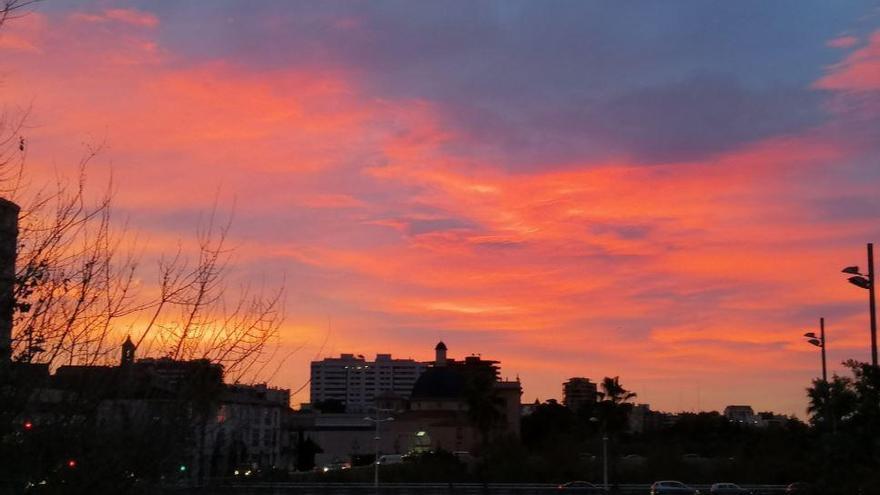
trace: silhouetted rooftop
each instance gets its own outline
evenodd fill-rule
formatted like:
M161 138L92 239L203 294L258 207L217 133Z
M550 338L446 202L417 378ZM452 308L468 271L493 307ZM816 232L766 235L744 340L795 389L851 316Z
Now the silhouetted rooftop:
M432 367L423 372L415 384L411 396L412 399L426 398L458 398L464 396L465 382L464 378L460 372L452 368L444 367Z

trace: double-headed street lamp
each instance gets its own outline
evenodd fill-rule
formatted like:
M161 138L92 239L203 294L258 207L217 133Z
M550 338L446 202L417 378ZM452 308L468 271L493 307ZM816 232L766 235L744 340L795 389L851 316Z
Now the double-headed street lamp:
M809 340L806 341L810 344L820 348L821 350L822 380L827 383L826 356L826 342L825 333L824 318L820 318L820 334L818 338L814 332L808 332L803 335Z
M848 266L841 271L854 276L849 277L847 281L856 286L869 291L869 308L870 320L871 342L871 351L872 365L876 367L878 364L877 335L876 314L874 284L874 270L873 243L867 243L868 270L867 274L860 273L858 266Z
M374 485L375 493L378 495L379 491L379 464L380 442L380 424L384 422L389 422L394 420L394 418L389 416L384 418L377 418L367 417L363 419L367 421L375 423L375 448L374 471ZM388 412L391 410L380 409L376 408L376 413L384 412Z

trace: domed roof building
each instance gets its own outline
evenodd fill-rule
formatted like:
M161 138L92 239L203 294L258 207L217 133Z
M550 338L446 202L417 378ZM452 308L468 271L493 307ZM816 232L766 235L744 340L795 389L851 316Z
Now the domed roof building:
M414 386L411 395L411 400L429 399L436 398L453 399L465 397L465 380L461 373L454 369L445 367L433 367L429 368L419 377Z
M441 341L435 346L435 359L433 365L423 372L416 382L409 399L409 410L396 418L392 428L400 433L410 432L410 449L428 450L444 449L450 451L470 451L479 446L485 432L476 426L470 406L475 403L475 393L479 396L479 390L484 390L484 394L492 397L482 402L483 406L488 403L493 404L497 414L497 421L490 432L491 436L507 434L518 435L521 388L519 381L509 382L499 380L498 362L471 356L459 361L446 357L447 346Z

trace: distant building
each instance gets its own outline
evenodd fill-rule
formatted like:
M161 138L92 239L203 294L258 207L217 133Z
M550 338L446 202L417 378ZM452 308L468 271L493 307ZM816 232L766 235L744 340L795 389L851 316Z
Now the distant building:
M346 412L366 412L375 406L376 399L384 393L392 393L403 398L408 398L418 378L427 367L427 364L410 359L392 359L391 354L377 354L375 361L367 361L362 355L341 354L339 358L329 358L311 363L310 397L313 407L331 400L341 404Z
M378 446L380 454L403 454L443 449L450 452L471 452L478 448L484 437L519 436L521 411L520 402L522 390L519 380L511 381L501 380L497 361L486 360L474 355L459 360L448 358L446 345L440 341L435 348L435 361L423 371L408 391L384 391L374 396L379 412L359 413L322 411L315 407L301 409L290 415L291 434L297 445L305 446L312 441L321 451L314 456L317 467L371 457L376 447L375 432L376 425L364 417L394 418L392 422L381 422ZM347 361L363 367L370 364L348 355ZM470 410L473 406L484 408L479 412Z
M595 404L597 397L597 384L592 382L588 378L580 377L573 377L563 384L563 404L574 412L587 405L591 405Z
M237 468L265 470L273 468L288 469L292 465L288 437L282 427L289 408L290 390L272 388L262 384L249 386L223 384L223 366L204 360L180 361L167 358L135 359L135 348L129 339L122 346L119 366L72 365L59 367L32 396L26 412L37 423L58 423L71 420L72 415L78 421L93 420L103 431L124 434L135 432L141 436L151 431L185 443L187 473L194 479L228 476ZM71 408L69 404L90 404L90 408Z
M733 422L757 426L759 422L758 416L756 416L752 407L747 405L730 405L724 408L724 416L729 420Z
M631 433L640 433L653 432L669 426L673 425L678 418L674 415L652 410L648 404L634 404L628 416L628 428Z
M314 466L319 468L351 461L357 457L373 455L376 447L375 432L375 424L365 419L365 414L351 413L322 413L313 409L294 411L288 418L288 428L292 438L291 443L301 448L310 441L319 447L316 453L312 451ZM389 434L387 425L383 425L380 435L380 452L385 453L399 453L399 448L395 451L395 439ZM310 464L299 458L298 465L308 468ZM297 451L297 457L309 454L305 452Z
M207 438L204 444L203 456L209 457L213 475L230 476L236 468L242 470L246 468L263 469L272 468L286 470L292 468L292 458L289 451L291 447L283 429L284 416L289 412L290 390L269 387L265 384L249 385L226 385L220 399L220 406L213 421L207 426Z
M424 372L414 386L409 402L409 410L395 417L390 429L397 439L396 446L404 452L423 450L472 451L477 448L486 434L491 438L501 436L519 436L521 413L520 403L522 388L519 381L504 381L499 378L498 361L485 360L478 356L469 356L462 360L457 360L447 357L445 344L441 341L435 348L435 363ZM494 420L482 426L475 421L475 412L470 409L476 404L495 409ZM487 413L476 413L476 416L486 417Z
M763 427L782 427L791 419L787 416L783 415L779 415L772 412L760 412L757 414L758 426Z
M533 403L525 403L520 405L520 413L521 417L529 416L534 413L541 404L540 400L536 398Z

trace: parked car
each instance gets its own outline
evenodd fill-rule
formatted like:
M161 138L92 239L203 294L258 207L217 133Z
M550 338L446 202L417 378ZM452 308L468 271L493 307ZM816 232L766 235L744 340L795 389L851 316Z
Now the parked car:
M714 483L710 488L710 495L751 495L752 492L732 483Z
M568 492L587 494L604 494L606 490L591 483L583 481L571 481L558 486L558 489Z
M812 490L811 486L807 483L803 482L796 482L788 485L785 490L785 494L798 495L811 494Z
M397 454L391 454L385 455L380 456L378 460L378 464L382 465L399 464L404 461L404 456Z
M699 491L684 484L684 483L677 481L657 481L651 485L650 495L699 495Z

